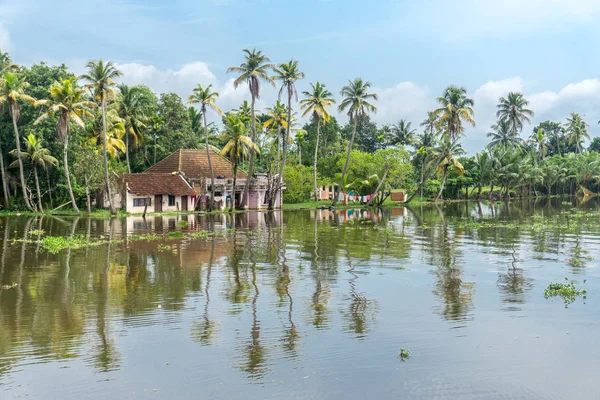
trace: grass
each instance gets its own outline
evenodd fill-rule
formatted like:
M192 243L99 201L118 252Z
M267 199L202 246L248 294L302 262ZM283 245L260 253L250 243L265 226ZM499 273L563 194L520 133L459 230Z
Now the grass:
M551 282L545 290L544 293L545 298L547 299L551 297L561 297L565 304L565 308L566 308L575 301L577 297L582 296L585 300L587 294L586 290L577 288L572 281L568 282L568 278L564 278L566 282L562 283L553 283Z
M172 246L170 245L159 244L157 247L157 248L159 252L170 251L172 250Z

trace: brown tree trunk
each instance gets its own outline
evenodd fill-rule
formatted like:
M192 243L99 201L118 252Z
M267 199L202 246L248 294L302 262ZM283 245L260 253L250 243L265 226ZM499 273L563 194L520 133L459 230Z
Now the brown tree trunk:
M209 147L208 134L206 114L206 109L203 105L203 111L202 109L203 114L205 134L205 143L208 162L211 178L211 182L210 199L209 204L207 208L209 212L212 211L214 203L215 183L215 178L211 158Z
M65 177L70 197L72 205L74 211L78 213L79 211L78 207L75 200L70 179L69 165L68 160L68 156L69 130L68 125L69 121L66 122L67 127L66 128L66 132L64 132L63 143L63 160L65 173Z
M445 185L447 176L447 172L448 166L446 165L445 167L444 165L443 176L439 193L438 194L434 201L443 200L443 192Z
M24 176L24 171L22 158L21 151L19 134L17 125L16 112L16 106L12 105L11 108L11 113L13 125L17 154L20 175L20 179L23 197L27 208L33 212L33 208L29 201L27 193L27 188Z
M108 198L109 209L111 214L115 214L115 209L113 205L112 198L111 190L109 180L108 162L107 153L107 148L106 125L106 111L104 94L101 95L103 96L101 105L102 111L103 139L102 137L103 145L103 152L104 170L105 180L106 194Z
M357 127L357 117L354 117L353 131L352 134L351 139L348 146L347 155L339 186L337 195L334 190L334 198L332 204L334 208L339 198L339 193L344 193L343 187L343 183L346 175L350 156L352 149Z
M315 201L320 200L318 197L317 184L317 168L318 150L320 134L320 118L317 114L317 130L315 142L315 150L314 154L313 171L314 194L314 197Z
M2 182L2 186L5 205L5 209L8 209L10 207L9 194L7 182L6 178L6 174L1 145L0 148L0 170Z
M34 175L36 188L38 200L38 208L40 212L43 212L42 199L41 192L39 184L38 176L37 171L37 167L38 166L34 165Z
M251 180L253 176L254 172L255 151L253 147L250 152L249 163L248 176L245 185L242 200L240 206L241 209L245 208L248 198L248 193L250 185ZM255 106L255 97L253 92L252 94L251 107L252 129L252 140L255 144L257 134L256 129Z
M271 194L268 206L268 210L273 210L275 201L281 188L282 184L282 178L285 166L286 160L288 143L288 139L290 135L291 123L291 108L292 94L291 88L288 88L288 115L286 132L282 142L282 158L279 173L276 179L276 184L274 189Z

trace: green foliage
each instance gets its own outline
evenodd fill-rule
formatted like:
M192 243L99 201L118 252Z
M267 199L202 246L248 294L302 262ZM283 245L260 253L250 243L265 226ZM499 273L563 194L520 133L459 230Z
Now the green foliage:
M70 237L52 236L48 236L44 237L41 241L42 248L51 253L56 254L63 250L68 249L78 249L90 246L98 246L107 242L104 240L87 240L84 236L80 235Z
M283 178L287 189L283 193L283 201L286 203L299 203L310 199L313 188L313 179L312 168L302 165L293 165L287 164L284 169Z
M398 354L402 362L404 362L410 358L410 350L402 348L401 347L398 353Z
M563 300L566 308L575 301L577 297L582 296L585 300L587 294L586 290L582 289L578 289L572 281L571 282L559 283L550 283L544 292L545 298L556 297L561 297ZM568 278L565 278L565 281L568 281Z

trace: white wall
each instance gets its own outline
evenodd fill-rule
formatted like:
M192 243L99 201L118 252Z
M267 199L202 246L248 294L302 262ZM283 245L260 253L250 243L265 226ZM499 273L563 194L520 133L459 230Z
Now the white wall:
M154 212L155 208L155 196L137 196L132 194L128 192L126 202L126 211L132 213L143 213L145 206L134 207L134 198L144 198L151 197L152 201L151 205L148 207L147 212ZM175 196L175 203L172 207L168 205L168 195L163 195L162 200L162 212L177 211L181 211L182 207L182 196ZM192 196L187 196L188 207L188 211L193 211ZM179 208L176 206L179 205Z

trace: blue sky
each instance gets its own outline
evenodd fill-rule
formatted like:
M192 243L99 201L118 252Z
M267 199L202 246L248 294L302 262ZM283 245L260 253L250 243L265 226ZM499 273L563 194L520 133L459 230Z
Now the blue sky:
M53 63L65 63L80 73L86 61L93 58L112 59L125 73L124 82L145 83L157 91L175 91L185 97L196 83L213 83L220 91L222 108L236 107L247 95L247 89L234 90L225 69L242 61L241 48L259 47L277 63L296 58L308 77L298 85L301 90L318 79L336 93L347 80L359 76L371 81L381 97L378 114L374 118L381 123L393 123L403 117L418 125L427 110L435 107L435 98L449 83L465 86L476 101L477 128L468 129L465 148L473 153L486 143L485 135L493 121L497 99L511 90L524 92L537 114L534 122L545 119L564 120L570 111L583 113L593 135L600 134L596 123L600 118L599 56L595 48L600 38L600 0L462 0L380 1L338 0L165 0L0 0L0 46L11 53L17 63L29 64L43 60ZM267 106L277 98L276 89L265 88L261 106ZM531 128L527 126L523 136L529 135Z

